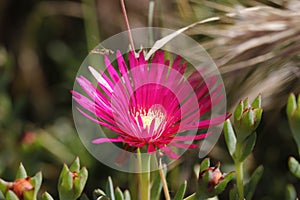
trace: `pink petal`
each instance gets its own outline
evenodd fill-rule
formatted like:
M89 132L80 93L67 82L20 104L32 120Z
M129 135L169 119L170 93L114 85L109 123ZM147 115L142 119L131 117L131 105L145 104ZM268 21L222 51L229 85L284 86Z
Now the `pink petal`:
M173 140L171 141L188 141L199 140L203 139L207 137L211 134L211 133L212 132L208 133L196 135L190 136L192 135L182 136L175 136Z
M109 142L113 143L114 142L123 142L124 141L123 138L119 138L121 137L117 138L99 138L92 141L92 143L97 144L105 143Z

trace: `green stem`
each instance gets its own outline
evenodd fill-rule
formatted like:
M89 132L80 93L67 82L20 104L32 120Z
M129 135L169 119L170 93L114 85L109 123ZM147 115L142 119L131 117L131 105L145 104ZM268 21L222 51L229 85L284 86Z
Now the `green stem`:
M153 27L154 9L155 5L155 1L153 0L149 0L148 16L148 27ZM149 45L153 45L154 39L153 35L153 31L151 28L149 31Z
M161 160L159 160L159 168L158 166L160 176L161 178L162 183L165 197L166 200L170 200L171 199L170 196L168 187L165 175L164 174L163 168Z
M239 161L239 157L240 157L238 154L237 159L234 160L235 164L236 172L236 179L238 192L239 196L239 200L244 200L244 192L243 175L243 161ZM236 146L236 152L238 152L240 154L242 150L241 151L241 147L238 142Z
M131 32L131 31L128 18L126 9L124 0L120 0L122 10L126 26L128 32L129 42L130 40L130 45L132 49L132 51L136 52L135 51L135 49L133 39Z
M237 162L236 164L235 162L236 172L236 178L238 191L239 195L239 199L242 200L244 200L244 192L243 177L243 162Z
M140 199L145 200L150 200L150 188L151 190L150 183L150 160L151 156L147 154L142 156L144 157L142 159L141 153L139 148L137 151L138 161L139 171L140 171L139 175L140 193Z

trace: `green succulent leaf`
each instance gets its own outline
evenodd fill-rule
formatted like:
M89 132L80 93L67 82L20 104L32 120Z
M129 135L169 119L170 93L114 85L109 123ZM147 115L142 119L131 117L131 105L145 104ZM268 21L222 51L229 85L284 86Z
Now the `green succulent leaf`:
M290 157L288 163L291 174L292 173L298 178L300 178L300 165L298 161L293 157Z
M246 139L246 141L244 142L244 146L240 159L239 157L239 161L243 161L250 155L254 148L256 141L257 136L256 132L252 134Z
M114 188L112 180L110 176L109 175L108 180L106 187L106 193L108 197L112 200L116 200L115 197L114 192Z
M229 119L227 119L224 124L224 133L225 139L227 146L228 149L231 156L233 156L235 152L236 142L237 142L235 134L231 123Z
M197 197L196 193L194 193L184 199L185 200L199 200L201 199L197 199Z
M234 118L235 122L239 121L240 120L244 109L244 105L243 101L240 101L238 105L236 107L234 114Z
M105 192L103 190L99 189L95 189L93 192L93 198L96 199L101 196L106 196Z
M82 192L84 188L88 178L88 169L87 171L86 167L82 167L80 171L79 172L80 179L79 186L81 192Z
M7 190L7 182L1 179L0 180L0 190L4 195Z
M118 186L115 190L115 199L118 200L124 200L124 196L123 193L119 187Z
M253 173L250 179L245 185L245 197L247 200L251 200L253 196L256 189L257 185L261 178L263 174L264 169L263 166L259 166Z
M131 196L129 191L127 190L125 190L124 193L124 200L131 200Z
M42 195L42 200L54 200L52 196L47 192L44 192Z
M80 170L80 161L78 157L72 162L70 168L65 164L64 164L59 178L58 187L59 196L61 200L73 200L78 199L81 195L85 185L88 177L88 173L87 169L83 166Z
M233 178L235 173L233 172L228 173L227 175L225 175L223 180L221 181L220 182L217 186L216 184L215 191L215 195L217 195L223 192L225 189L227 185Z
M210 181L211 177L211 173L205 173L202 179L203 179L204 183L208 183ZM207 185L204 186L207 187Z
M73 186L73 174L71 172L67 172L64 176L64 177L61 183L60 187L67 191L71 190Z
M27 177L28 176L26 170L23 165L21 162L17 172L15 180L16 179L22 179Z
M174 200L183 200L185 193L187 185L187 183L185 180L184 183L182 183L174 198Z
M254 114L252 109L250 109L245 113L245 117L244 120L243 120L247 127L252 127L254 124Z
M294 114L294 113L297 108L296 98L294 94L292 93L291 93L288 99L286 111L289 118L291 118Z
M74 199L78 199L76 198L80 197L82 191L81 188L83 189L82 186L83 184L83 188L85 183L82 183L82 178L79 174L78 177L74 178L73 179L73 185L72 183L74 190L73 188L73 192L71 193Z
M293 185L289 184L290 185L287 185L286 189L285 200L293 200L297 199L297 194L295 189Z
M112 200L106 196L101 196L96 199L97 200Z
M261 94L259 94L253 101L251 105L251 107L256 108L261 108L261 103L262 105L261 101L262 103L261 98Z
M19 200L19 199L15 193L13 191L9 190L8 190L6 194L6 195L5 199L8 200Z
M79 172L80 168L80 162L79 157L76 157L75 159L70 166L69 170L73 172Z
M296 104L296 98L294 94L290 94L290 96L289 96L286 110L289 122L290 128L292 132L294 139L298 147L299 155L300 153L300 105L300 95L298 95L298 99Z
M34 190L24 191L23 196L24 194L24 200L35 200L37 199L37 195L39 190L41 186L42 180L42 173L40 172L38 172L35 176L30 179L30 183L34 186Z
M35 189L36 195L41 186L42 182L42 173L40 172L38 172L35 176L31 178L31 181L35 188Z
M254 112L254 119L253 128L252 126L253 131L255 131L259 125L260 123L263 111L263 109L256 109L252 112Z
M200 173L204 171L210 167L210 159L209 158L205 158L201 163L200 166Z

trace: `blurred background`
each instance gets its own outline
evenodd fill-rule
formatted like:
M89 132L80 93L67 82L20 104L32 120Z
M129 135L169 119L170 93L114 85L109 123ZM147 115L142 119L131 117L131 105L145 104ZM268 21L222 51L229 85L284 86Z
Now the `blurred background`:
M135 175L115 171L103 165L93 158L89 154L81 143L74 127L72 116L72 102L70 93L79 67L87 54L101 41L126 29L119 1L115 0L71 0L67 1L53 0L0 0L0 176L6 180L13 180L20 161L24 164L30 175L42 170L44 181L41 191L47 191L57 197L56 183L63 162L70 163L78 154L83 165L87 166L90 175L85 192L90 196L94 188L103 187L109 174L114 182L122 188L134 187L129 178ZM246 97L253 99L261 92L264 110L263 119L258 131L258 139L253 155L248 159L246 165L250 174L257 165L264 165L265 171L256 193L254 199L283 199L286 185L292 182L299 190L300 184L294 176L288 171L287 162L290 155L297 157L297 148L292 138L285 113L285 103L290 92L300 93L300 0L263 0L259 1L249 0L152 0L126 0L126 5L131 28L149 26L149 2L154 6L152 26L168 28L175 30L201 20L213 17L217 17L214 21L197 25L185 32L204 46L219 67L226 87L229 113L240 100ZM192 151L182 158L182 164L174 168L168 176L171 181L171 188L175 191L181 181L192 177L192 166L200 161ZM223 164L223 171L232 170L232 161L226 149L223 136L209 156ZM220 199L227 199L226 193ZM191 192L193 186L189 186Z

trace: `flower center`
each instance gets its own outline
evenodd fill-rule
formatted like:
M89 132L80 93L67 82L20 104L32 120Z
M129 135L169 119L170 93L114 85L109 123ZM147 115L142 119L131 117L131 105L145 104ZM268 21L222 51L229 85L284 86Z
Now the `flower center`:
M138 124L140 124L139 122L139 118L141 119L143 126L144 129L148 129L148 133L150 130L151 124L154 123L152 126L154 126L153 129L154 132L158 131L159 128L164 125L166 117L163 107L157 104L155 105L153 105L150 109L149 108L147 113L145 109L141 109L140 112L136 112L136 114L135 119Z

